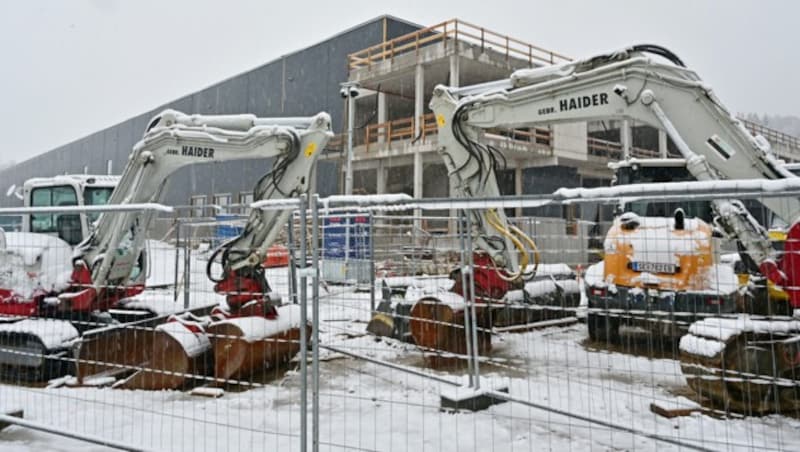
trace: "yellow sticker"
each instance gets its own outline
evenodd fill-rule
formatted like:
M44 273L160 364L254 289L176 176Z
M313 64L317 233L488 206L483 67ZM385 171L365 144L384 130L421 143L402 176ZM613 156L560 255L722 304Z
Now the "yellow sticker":
M437 115L437 123L440 128L444 126L446 122L444 116L440 114L441 115Z
M306 148L304 152L305 156L307 157L311 157L314 153L316 150L316 144L315 142L311 142Z

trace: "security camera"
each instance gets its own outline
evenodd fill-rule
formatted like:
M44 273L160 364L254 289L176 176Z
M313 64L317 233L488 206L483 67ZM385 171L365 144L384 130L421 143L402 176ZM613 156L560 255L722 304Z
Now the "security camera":
M353 98L360 96L360 92L358 88L354 86L343 86L340 90L340 94L342 98L354 97Z

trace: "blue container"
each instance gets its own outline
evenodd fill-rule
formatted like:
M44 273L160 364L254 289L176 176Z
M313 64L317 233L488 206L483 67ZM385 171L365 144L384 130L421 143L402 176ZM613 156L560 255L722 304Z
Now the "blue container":
M335 260L356 259L370 259L370 249L371 233L368 215L350 215L344 214L340 216L331 216L323 218L323 258Z
M238 236L242 234L243 230L243 226L232 224L232 221L237 220L239 217L235 215L218 215L214 218L219 222L225 222L217 225L215 230L214 247L218 246L222 243Z

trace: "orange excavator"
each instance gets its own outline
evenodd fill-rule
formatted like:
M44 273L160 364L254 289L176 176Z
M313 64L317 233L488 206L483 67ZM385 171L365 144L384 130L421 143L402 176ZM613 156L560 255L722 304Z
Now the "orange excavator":
M123 324L108 321L107 311L120 307L143 290L147 259L143 257L147 230L156 211L127 208L157 203L172 173L187 165L235 160L274 158L272 169L256 183L255 200L289 199L306 192L314 162L332 135L328 113L302 118L259 118L253 115L188 115L168 109L152 119L144 135L136 145L109 202L112 211L103 212L90 235L74 249L71 276L61 284L35 285L35 290L21 292L0 275L0 366L7 372L39 379L52 377L54 372L65 371L63 363L75 363L79 377L94 375L114 376L121 387L153 389L176 388L186 384L188 378L205 375L214 363L212 350L219 351L215 367L225 369L224 378L248 373L255 364L244 362L228 351L234 343L245 342L248 359L268 366L292 356L299 348L299 306L282 306L279 297L273 296L263 270L269 249L288 219L290 209L274 210L253 209L242 234L221 246L222 273L215 277L215 291L226 296L226 306L217 309L211 322L195 322L186 319L189 315L208 314L212 307L202 307L172 321L159 317ZM26 250L0 249L3 269L24 261ZM278 348L266 343L275 338L280 339ZM254 359L251 352L260 347L265 349Z

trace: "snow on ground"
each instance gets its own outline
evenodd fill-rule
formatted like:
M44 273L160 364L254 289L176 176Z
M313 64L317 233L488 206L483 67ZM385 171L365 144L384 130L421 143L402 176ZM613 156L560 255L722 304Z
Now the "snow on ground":
M447 413L439 411L439 394L453 390L451 385L352 358L323 349L320 353L320 436L323 450L504 450L516 451L539 450L680 450L679 446L581 421L564 415L516 403L502 403L480 413ZM779 415L725 421L702 415L666 419L649 412L652 401L668 407L684 407L692 402L676 394L686 388L678 362L670 359L654 359L587 348L582 344L588 334L581 324L522 333L507 333L494 338L492 356L480 364L482 377L509 379L511 397L715 450L800 450L800 421ZM158 450L199 451L238 450L296 450L300 431L300 379L297 370L280 370L279 377L247 392L229 392L217 399L197 397L181 391L135 391L104 388L66 388L46 389L0 385L0 409L24 407L26 419ZM424 358L415 347L387 339L377 341L363 333L370 316L369 293L358 293L350 286L319 287L321 343L460 382L467 370L433 370L426 367ZM0 451L68 451L105 449L12 426L0 433ZM203 276L204 268L192 272L192 296L202 300L219 300ZM267 273L273 288L289 301L287 269L272 269ZM163 301L173 296L170 288L147 293L144 299Z

